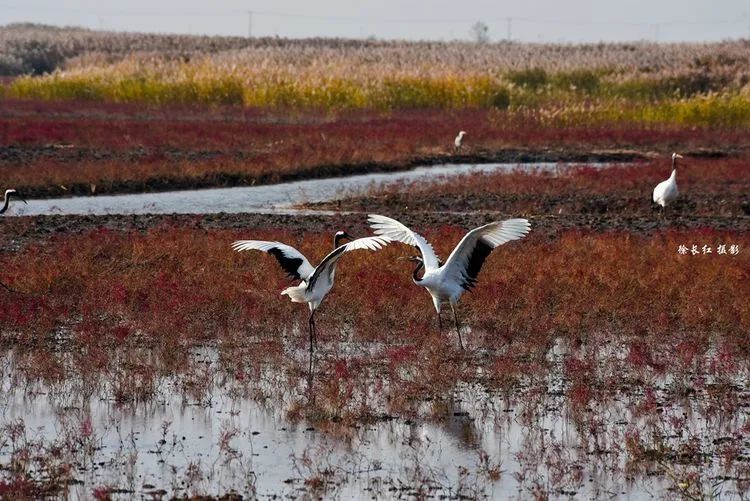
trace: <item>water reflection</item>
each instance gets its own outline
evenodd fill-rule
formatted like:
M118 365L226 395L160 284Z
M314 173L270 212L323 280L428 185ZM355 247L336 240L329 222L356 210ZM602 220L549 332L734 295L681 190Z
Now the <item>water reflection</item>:
M73 495L87 497L97 485L115 487L130 495L150 495L163 489L168 495L219 494L233 491L263 495L298 495L301 490L345 497L415 495L525 498L543 492L554 496L615 497L664 496L683 472L696 472L701 481L742 474L734 466L728 468L710 452L748 423L741 407L717 415L714 402L703 398L677 398L667 377L657 387L658 411L646 412L645 400L635 387L609 388L607 394L578 408L570 396L562 361L569 348L559 341L547 352L548 370L538 382L531 378L505 390L480 382L459 382L447 393L422 398L408 415L392 416L388 401L397 392L376 368L365 367L350 379L362 378L367 393L344 395L345 404L369 406L375 419L349 421L308 419L304 414L316 407L315 392L326 390L333 374L323 348L310 373L306 351L286 346L285 365L268 363L256 368L257 377L227 377L222 364L227 354L215 347L192 348L185 373L155 377L147 398L118 400L116 384L107 377L90 379L70 373L54 382L43 382L30 366L28 354L7 351L2 359L0 463L17 464L20 449L49 464L66 460L75 466L73 478L83 483L67 486ZM734 398L748 399L745 380L736 382ZM723 493L744 492L741 482L729 480ZM738 454L748 454L748 445L740 443ZM601 348L616 357L617 346ZM371 391L381 379L380 396Z

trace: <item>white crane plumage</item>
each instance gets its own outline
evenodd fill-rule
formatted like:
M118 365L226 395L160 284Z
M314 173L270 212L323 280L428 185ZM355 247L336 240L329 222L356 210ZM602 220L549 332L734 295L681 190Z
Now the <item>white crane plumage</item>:
M0 208L0 214L5 213L8 208L10 203L11 197L15 197L19 199L25 203L27 203L21 194L15 189L9 189L5 191L4 200L4 204L2 208Z
M346 233L341 231L336 233L334 240L334 250L325 257L317 267L313 267L304 255L294 247L278 242L250 240L240 240L232 243L232 247L235 251L256 250L262 251L273 255L284 270L293 279L302 280L299 284L282 290L281 295L287 295L292 302L307 303L310 310L310 316L308 321L310 340L310 352L312 353L316 337L314 314L327 294L333 286L337 262L344 253L354 250L378 250L384 247L390 242L388 238L377 236L354 239ZM351 241L343 245L339 242L345 238Z
M448 301L453 312L460 345L463 348L459 324L455 306L464 292L475 286L482 265L493 249L507 242L522 238L530 231L530 223L525 219L519 218L493 222L469 231L454 249L445 264L440 262L432 247L425 238L394 219L380 215L368 215L368 221L376 234L419 248L422 257L414 256L409 259L418 263L412 275L413 280L416 284L426 288L432 298L441 330L442 322L440 317L441 303ZM417 275L424 266L424 273L420 279Z
M467 133L463 130L459 132L454 141L455 149L456 152L460 151L462 147L462 144L463 138L466 134Z
M666 180L661 182L654 188L652 198L654 202L664 208L679 196L679 192L676 181L677 167L677 159L684 158L676 152L672 154L672 171L670 177Z

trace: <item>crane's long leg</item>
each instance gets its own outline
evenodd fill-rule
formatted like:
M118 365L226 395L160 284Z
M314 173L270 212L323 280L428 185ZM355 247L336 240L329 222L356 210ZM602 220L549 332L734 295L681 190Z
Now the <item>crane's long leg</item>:
M313 315L313 341L315 349L319 348L318 347L317 342L317 329L314 317L314 312Z
M460 325L458 320L457 313L453 304L451 304L451 308L453 312L456 328L458 335L460 347L461 349L465 348L463 346L461 334Z
M315 395L313 391L314 375L314 357L312 352L309 357L309 362L307 382L308 398L315 400L314 399Z
M441 316L439 310L437 313L439 331L441 334L443 329Z
M309 357L308 380L308 390L312 395L312 389L314 369L314 347L316 343L315 339L316 337L314 316L315 314L315 309L310 305L310 314L308 322L309 332Z
M315 335L314 312L313 310L310 315L308 323L309 329L309 350L312 355L313 352L313 348Z

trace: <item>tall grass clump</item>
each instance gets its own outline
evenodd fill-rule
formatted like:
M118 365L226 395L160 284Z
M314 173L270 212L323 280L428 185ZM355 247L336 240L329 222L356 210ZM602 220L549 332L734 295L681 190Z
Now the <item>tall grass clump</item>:
M624 78L617 78L611 79L605 84L602 94L631 99L647 100L675 98L686 98L721 91L728 87L732 87L732 80L731 75L723 74L713 74L703 71L689 71L662 75L635 75Z
M496 79L478 75L460 76L453 75L439 76L388 75L370 80L365 74L325 76L311 73L297 75L286 72L258 72L251 68L223 67L208 59L198 63L168 63L143 66L137 61L129 61L116 66L58 72L42 77L25 76L15 80L8 86L8 94L16 98L53 100L66 99L163 104L240 104L257 107L325 108L335 109L350 108L448 108L507 107L507 99L503 99L504 85Z
M683 99L656 104L642 110L643 114L641 118L643 121L662 122L668 121L683 125L735 126L737 127L750 125L750 98L739 94L731 95L712 93Z
M615 123L668 124L679 126L692 126L733 128L750 126L750 99L739 93L709 93L709 94L677 99L669 99L639 103L620 98L608 100L600 98L587 102L538 104L538 107L528 103L516 109L518 113L535 119L541 124L548 126L591 126Z
M154 104L187 104L196 103L226 105L243 103L244 87L239 81L231 76L216 78L200 78L194 75L168 80L157 78L152 75L124 74L113 76L100 74L82 75L69 75L62 73L55 73L42 78L26 76L15 79L8 87L7 92L8 96L47 100L79 100L123 102L138 102Z

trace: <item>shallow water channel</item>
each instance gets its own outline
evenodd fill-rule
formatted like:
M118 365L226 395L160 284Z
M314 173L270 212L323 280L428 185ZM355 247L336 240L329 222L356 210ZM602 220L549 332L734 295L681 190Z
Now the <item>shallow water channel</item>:
M366 189L392 183L413 182L422 180L449 179L454 176L483 172L509 171L516 169L549 171L564 168L567 164L548 163L508 164L479 164L444 165L416 168L411 170L299 181L262 186L195 190L127 195L115 195L29 200L28 205L14 204L8 214L17 215L41 215L58 214L62 215L153 214L183 213L187 214L230 213L297 213L306 211L294 210L294 206L299 204L331 201L348 194L360 193ZM587 164L596 167L608 164ZM326 212L314 211L319 214Z

